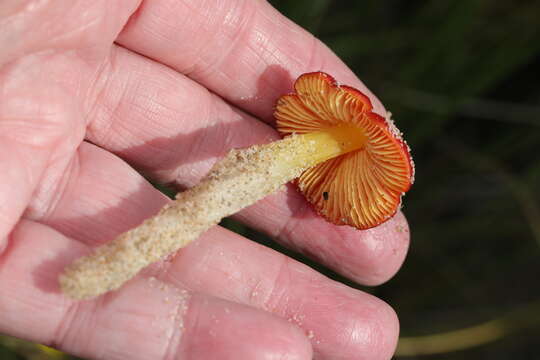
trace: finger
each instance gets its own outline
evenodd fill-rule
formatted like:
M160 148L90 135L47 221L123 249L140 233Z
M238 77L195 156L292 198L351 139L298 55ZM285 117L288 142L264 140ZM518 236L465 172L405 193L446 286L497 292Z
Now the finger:
M306 266L270 249L248 241L234 234L226 233L221 228L216 228L204 234L197 242L177 253L165 269L156 267L155 272L165 281L177 285L185 286L195 291L203 291L211 295L258 308L274 313L301 327L311 341L317 359L390 359L396 346L399 330L398 320L394 311L384 302L366 293L344 286L325 277Z
M270 314L245 306L203 295L191 293L182 288L176 288L152 279L140 277L127 284L123 289L92 301L80 302L69 301L59 293L57 282L58 272L69 260L87 250L80 244L43 225L23 220L12 234L13 240L0 265L0 332L51 345L80 356L111 359L239 359L274 358L311 359L311 349L307 340L297 327Z
M168 261L154 265L145 273L158 275L165 282L254 307L275 313L302 327L306 336L311 337L317 352L331 358L336 349L344 349L339 355L346 359L362 354L372 358L383 358L392 352L397 334L397 321L393 312L387 305L369 295L339 285L317 274L312 270L295 262L286 260L285 256L236 236L220 228L216 227L190 246L181 250L177 256ZM40 220L88 243L95 243L116 236L122 229L114 224L123 215L122 227L141 220L146 216L145 204L164 200L154 189L143 187L135 180L122 180L123 176L139 176L128 171L128 167L117 158L92 145L86 144L81 147L79 157L80 169L77 173L80 179L71 186L79 191L64 193L57 205L63 212L52 211L46 218ZM94 177L94 163L99 164L103 172L115 180L101 180L100 176ZM90 210L78 215L79 200ZM104 200L108 204L123 204L106 210L101 208ZM81 217L90 217L82 223L79 222ZM129 198L129 204L121 203ZM64 215L74 213L73 218ZM33 251L39 253L41 249L37 248ZM106 216L100 216L100 209ZM94 233L101 234L94 239ZM133 189L131 184L137 184Z
M214 162L232 148L244 147L256 143L265 143L277 137L275 131L246 114L233 108L192 81L166 67L121 48L115 48L112 52L111 66L102 74L107 80L100 83L108 84L99 91L100 95L89 117L94 119L89 126L88 137L91 141L117 154L158 181L184 187L193 186L206 174ZM301 195L292 187L288 187L287 191L274 194L238 214L242 221L279 239L285 244L314 258L325 263L334 269L360 282L371 285L386 281L398 270L407 252L409 235L406 221L400 213L381 227L361 232L345 226L338 227L317 216Z
M161 0L144 2L121 32L118 42L132 50L163 63L187 75L228 100L260 118L270 120L274 103L278 96L291 91L292 80L302 73L313 71L327 71L339 81L358 88L370 96L376 112L385 114L383 106L340 60L324 45L310 34L284 17L265 1L240 1L230 0L196 1Z
M394 276L404 262L409 247L410 235L407 220L400 210L390 219L374 228L361 231L348 226L337 226L328 222L316 213L311 206L293 186L289 186L286 192L279 193L265 198L254 205L239 212L235 218L247 225L263 231L284 245L319 262L349 278L362 284L371 286L382 284Z

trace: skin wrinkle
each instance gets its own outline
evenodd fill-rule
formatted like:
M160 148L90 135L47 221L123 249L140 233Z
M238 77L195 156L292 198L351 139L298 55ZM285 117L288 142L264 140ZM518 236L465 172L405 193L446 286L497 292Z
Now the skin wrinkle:
M2 278L2 272L6 272L5 267L6 263L10 256L10 255L14 248L14 243L13 238L16 232L12 231L7 233L5 237L5 242L0 241L0 278ZM4 219L1 219L3 212L0 212L0 224L6 222ZM1 306L1 300L0 303Z
M94 27L101 26L101 19L98 17L88 19L88 22L79 23L78 26L66 32L59 32L56 37L49 38L51 42L62 42L62 40L68 39L72 37L78 37L79 34L85 35L92 32L91 29Z
M285 222L277 226L277 232L276 237L280 242L294 245L294 250L304 253L309 250L294 240L296 237L292 235L296 230L303 219L307 216L314 216L314 211L310 204L305 201L299 201L296 207L289 210L292 212ZM316 244L312 241L309 252L312 257L317 259L324 263L335 265L338 263L343 267L343 263L336 261L331 261L332 257L328 255L327 251L331 251L331 249L327 249L324 251L320 250L315 252L314 250L318 248L313 244ZM331 228L327 238L335 239L337 237L340 243L343 242L343 235L336 229ZM303 197L294 186L293 190L298 198ZM333 255L339 258L339 253L333 253Z
M186 18L186 21L182 22L178 26L178 21L174 18L171 27L172 31L166 33L155 31L161 27L156 27L155 30L151 30L152 36L158 38L162 38L162 42L175 43L177 33L181 33L190 32L190 30L183 30L188 27L190 21L197 16L201 15L197 13L196 9L190 6L189 1L185 1L173 2L169 1L164 3L174 3L180 6L180 4L197 14L195 16ZM194 62L190 64L186 64L182 67L177 69L179 72L186 75L192 73L197 65L198 63ZM200 58L199 54L207 43L205 42L200 42L200 46L189 54L194 58ZM133 17L126 25L125 29L129 29L131 23L137 24L138 20L138 17ZM185 53L179 53L178 56L185 56ZM150 2L144 2L143 6L148 3Z
M325 247L323 248L317 253L315 258L332 267L333 268L339 268L344 275L353 274L357 275L358 271L352 271L349 269L349 265L346 261L342 261L344 258L343 254L337 249ZM335 229L329 237L336 239L336 243L340 243L341 244L345 242L344 235Z
M282 257L281 263L278 268L278 269L270 283L272 284L270 288L264 290L267 295L266 295L265 299L260 299L263 301L256 302L253 304L258 304L261 308L271 312L275 313L281 303L281 299L283 299L286 295L287 284L282 283L284 275L289 272L288 267L291 259L287 257Z
M189 315L190 330L193 333L199 333L197 329L201 328L201 316L202 302L207 302L207 299L204 299L198 303L197 306L189 306L190 312L188 316L185 316L186 319ZM176 349L177 353L172 359L176 358L181 359L181 356L177 355L182 353L182 351L189 354L190 352L189 348L184 344L181 341L179 345ZM194 309L196 309L196 313L194 315Z
M32 171L33 169L30 167L23 167L22 172L10 170L7 172L18 175L22 173L26 174L22 178L18 176L17 181L23 186L35 188L34 184L38 181L38 178L42 176L39 174L33 174ZM28 155L24 149L15 148L9 155L12 159L18 158L18 161L15 162L21 164L28 161ZM6 142L10 140L9 138ZM30 199L28 197L28 202Z
M299 201L293 209L289 207L290 211L290 215L285 222L277 225L276 239L283 241L290 241L293 245L297 246L296 242L292 240L295 238L292 235L297 228L299 223L305 214L309 214L312 212L310 204L305 201ZM296 188L292 189L296 194L298 198L300 198L300 194ZM301 250L301 248L297 248L297 250Z
M66 4L58 2L55 4L51 1L43 1L37 6L29 4L23 9L19 9L20 13L13 14L11 30L22 35L19 37L26 41L18 41L26 46L15 50L15 53L7 57L9 59L18 56L26 56L30 52L42 51L47 48L53 48L65 50L79 48L81 43L92 44L97 40L87 34L92 34L91 27L107 26L107 19L103 20L101 8L103 7L103 2L94 3L94 7L89 10L88 4L83 5L87 8L81 12L82 2L70 2ZM47 22L32 20L35 18L43 19L50 18ZM40 24L36 26L27 26L27 24ZM122 5L129 11L129 9L124 2ZM15 19L19 22L18 26L14 23ZM66 5L71 7L67 10L65 9ZM19 31L13 29L13 27L18 27ZM72 21L68 19L77 19L77 21ZM58 24L64 25L61 29ZM100 43L104 39L99 39ZM79 41L72 41L75 39Z
M260 300L258 300L260 296L260 291L264 289L264 285L262 281L260 279L254 283L251 287L249 298L249 303L258 303L261 309L266 310L268 310L267 309L264 304L265 304L267 300L266 299Z
M207 145L214 147L218 145L220 150L217 152L220 154L226 154L229 149L230 131L227 131L227 126L221 121L215 119L219 119L216 109L216 103L209 99L209 106L205 107L204 113L197 123L197 127L194 131L207 127L217 129L214 133L218 133L222 136L219 136L220 142L216 143L215 138L209 138L210 133L204 132L200 136L193 139L184 158L186 159L193 158L197 158L198 154L207 152ZM187 184L181 180L185 176L182 176L182 166L177 166L173 171L174 184L183 187L192 186L196 184L193 181ZM197 182L207 173L218 159L219 158L215 158L210 161L211 162L205 161L204 171L198 171ZM208 93L209 98L217 98L215 94Z
M193 308L190 304L191 300L191 296L186 294L186 298L179 301L175 301L175 305L174 316L170 316L170 335L165 346L165 350L161 358L165 360L182 358L179 355L181 343L184 337L184 333L185 329L183 324L188 310Z
M397 315L391 307L385 304L385 307L370 307L368 311L364 312L367 314L369 326L366 330L362 328L363 324L359 322L356 323L357 327L354 327L354 331L351 331L351 341L350 345L352 350L357 347L359 341L368 348L376 349L380 354L382 351L386 359L391 357L396 346L399 332L399 323L397 320ZM394 322L395 329L389 329L386 325L391 322ZM389 336L389 332L393 332L397 334L396 336ZM394 319L393 321L388 320Z
M282 257L281 263L272 282L272 288L267 290L268 294L266 301L262 305L263 309L267 309L271 312L276 312L281 315L286 317L291 306L289 296L287 289L293 284L290 266L295 261L288 257Z
M129 105L134 108L138 109L143 115L146 120L147 118L149 123L155 123L162 111L168 110L165 106L158 101L156 101L156 94L149 94L147 97L135 99L129 98ZM132 133L136 134L144 130L136 128L134 129L130 129L123 124L121 125L125 127L122 130L124 133L131 130ZM143 105L138 104L143 99ZM150 144L148 146L154 146L156 145ZM141 83L140 86L144 86ZM144 129L144 126L140 127Z
M206 13L202 11L199 7L195 6L192 6L192 2L189 0L179 0L178 3L180 3L185 7L189 9L190 11L194 13L201 18L207 18L208 16L208 12L210 11L210 7L202 7L206 10ZM171 1L169 0L168 3L175 3L175 1ZM164 2L167 3L167 2L168 1ZM219 14L218 17L220 17Z
M55 329L48 344L54 348L62 348L65 343L69 333L73 333L75 320L77 318L80 311L80 307L82 303L73 301L68 304ZM89 342L90 342L88 338L82 337L84 339ZM99 306L95 306L96 310ZM89 306L85 304L84 306ZM72 337L77 337L76 335Z
M98 96L94 102L92 109L87 117L90 121L87 127L86 139L91 139L96 137L96 133L100 133L100 142L105 146L111 142L110 138L117 136L118 131L114 130L121 119L117 114L120 107L126 100L129 90L126 84L128 84L131 76L130 75L120 83L120 92L116 90L119 86L117 81L113 83L114 74L119 71L118 58L118 48L113 46L111 52L111 57L104 62L109 65L104 67L103 77L106 79L102 82L101 88L98 92ZM103 111L101 108L105 109L107 114L107 120L100 121L100 116ZM116 94L111 107L111 94Z
M94 74L89 82L88 95L84 97L85 102L83 105L84 113L83 111L86 127L86 136L93 131L93 123L95 123L95 117L93 116L96 112L96 108L100 103L104 103L103 99L105 99L110 93L109 89L113 71L116 67L117 52L115 47L113 46L105 60L99 65ZM113 125L114 121L110 121L105 125L104 133L108 133L109 128ZM110 113L112 114L115 112L115 108ZM115 120L112 116L110 120ZM116 106L118 106L119 101L118 101ZM119 96L122 97L123 93Z
M243 42L245 37L249 36L256 22L257 16L256 7L253 7L250 12L244 10L250 8L252 2L249 0L243 0L240 5L226 12L220 25L215 27L229 29L231 29L223 34L230 39L229 43L225 49L222 45L219 51L212 60L204 63L204 66L197 65L188 75L194 78L218 76L224 76L231 81L236 81L236 79L231 78L229 74L224 73L219 70L227 60L234 56L235 50L239 44ZM215 45L217 37L224 33L220 31L216 31L215 37L208 42ZM217 47L208 45L208 48ZM219 75L214 74L218 71ZM218 41L222 44L224 42Z
M62 184L52 190L46 189L40 189L40 192L50 197L39 204L31 203L29 209L32 211L25 214L27 218L34 220L43 224L47 224L51 218L55 218L60 205L64 204L75 191L76 187L78 185L78 180L81 175L81 154L78 150L71 158L70 163L64 171L59 171L55 175L62 178L58 184ZM42 207L47 205L40 205L43 204L48 204L47 208L43 209ZM65 231L67 229L61 229Z
M87 351L86 348L91 348L93 337L81 336L77 336L82 329L95 327L95 314L98 314L101 307L102 307L106 297L103 297L91 302L80 302L65 300L66 305L62 315L59 320L57 325L52 334L49 345L55 348L64 348L64 345L68 343L70 338L84 339L85 345L83 345L83 351ZM98 354L97 358L104 358L104 353ZM82 316L90 314L92 316L85 316L84 321L79 320L84 317ZM80 321L81 326L76 327L75 324Z
M28 31L25 27L25 16L29 16L36 9L28 9L31 4L24 4L20 2L20 7L16 9L12 8L10 14L1 14L3 15L1 20L2 28L12 30L0 32L0 36L9 36L10 34L14 34L12 39L0 38L0 43L7 44L25 44L24 41L13 42L14 38L20 40L24 33ZM2 65L11 61L17 56L21 56L25 55L25 49L20 46L23 49L17 49L10 51L14 54L10 55L7 52L2 58L3 61L0 65ZM11 2L12 5L15 2ZM34 43L30 44L34 46Z
M24 214L24 217L30 219L46 223L48 218L53 215L57 208L58 204L62 203L74 180L79 174L79 164L80 160L78 151L69 160L63 171L59 171L56 173L55 180L41 180L41 184L27 208ZM45 188L41 185L44 183L48 183L50 187Z
M74 155L68 156L64 155L54 160L55 154L53 154L48 168L40 180L40 185L34 193L32 201L30 202L26 211L24 217L32 219L40 219L43 223L55 211L57 206L66 195L67 189L71 188L72 180L77 177L80 164L79 152L74 152Z
M249 37L254 39L248 42L246 47L246 51L250 51L256 58L259 51L265 51L267 41L263 34L259 32L256 26L253 26L253 29ZM257 69L265 66L268 64L264 60L259 58L259 61L254 64L248 62L244 62L247 67L253 72L256 72ZM244 84L244 89L249 89L249 85ZM245 92L246 90L242 91Z
M273 37L277 36L277 32L266 32L264 27L259 33L259 37L268 39L263 44L262 51L254 53L258 56L257 54L269 54L276 63L281 65L285 68L289 67L287 63L295 54L294 52L288 52L287 49L284 50L278 47L272 49L268 48L271 44L279 41L271 41ZM284 19L279 16L275 16L277 11L268 5L268 8L273 16L263 16L271 24L269 28L275 27L276 28L287 25L288 19ZM309 69L302 60L295 59L298 65L306 69ZM273 62L261 57L261 62L268 66L273 64ZM305 30L298 28L297 34L305 34ZM311 65L311 62L307 62L308 65ZM277 54L282 54L281 57Z
M277 48L270 48L274 34L266 34L262 31L257 31L255 26L254 28L253 35L248 39L246 48L254 54L258 61L255 63L259 66L253 66L252 69L256 70L259 68L265 68L271 65L279 64L283 64L283 56L280 57L281 50ZM258 54L267 54L269 58L263 57ZM253 46L256 44L258 46Z
M369 344L372 346L373 341L372 339L376 337L372 335L373 328L369 328L369 330L367 330L360 324L356 321L355 326L344 327L347 332L344 337L344 338L348 340L344 342L343 346L346 348L350 348L355 349L358 343L365 344Z
M369 266L373 263L373 259L378 259L378 253L376 252L371 253L369 258L363 257L361 267L357 264L350 264L345 263L342 267L344 275L354 277L363 272L363 283L367 285L374 285L385 281L388 275L384 274L379 274L373 270L373 266ZM357 236L353 236L346 234L337 232L340 240L340 244L344 244L345 249L349 249L350 245L357 241L362 241L362 245L373 243L373 239L369 233L355 234ZM336 251L335 259L339 259L341 256ZM370 250L374 250L374 248L370 248ZM358 267L352 267L355 265Z
M25 129L21 137L16 137L12 129L5 134L14 140L28 146L42 149L54 147L56 143L63 139L73 131L73 124L67 120L64 114L66 110L64 106L60 107L55 103L56 99L66 95L65 89L58 84L35 94L33 98L28 98L23 90L42 81L42 75L35 72L35 64L42 63L48 63L51 57L58 57L58 55L49 52L38 55L34 55L13 63L7 68L2 69L0 76L4 79L3 92L6 97L12 96L13 98L3 104L6 111L1 115L4 119L13 117L12 113L21 120L14 129L30 126L37 126L37 136ZM37 108L31 100L39 100L46 101L46 107L42 104ZM9 122L3 120L0 125L4 125ZM30 119L33 124L27 124Z
M51 140L44 140L43 144L38 144L39 147L47 147L52 148L52 153L58 152L58 146L65 145L74 149L82 138L85 130L84 125L77 116L73 119L71 113L75 113L78 104L71 102L66 106L60 107L54 104L58 99L66 96L69 92L70 83L57 81L54 87L49 86L45 93L38 93L37 98L43 98L47 100L48 112L51 107L57 112L46 114L41 114L41 108L34 110L40 113L41 121L46 118L51 121L47 131L40 129L39 133L42 137L50 131ZM44 54L45 59L37 58L33 58L33 63L48 64L54 61L66 63L63 67L67 68L72 63L79 60L71 56L71 54L55 53ZM36 82L46 82L42 74L30 75L25 69L18 70L26 73L26 77L29 77L33 79L25 79L27 83L19 84L20 88L26 88L32 86L28 82L32 82L34 87ZM82 76L78 76L76 82L78 88L84 80ZM54 144L62 141L65 144ZM26 122L24 126L29 126ZM66 142L66 138L70 140ZM69 115L65 114L68 111ZM60 73L63 71L56 71Z
M212 106L207 107L213 111L208 111L207 119L219 119L214 123L210 126L220 126L218 131L216 133L222 134L219 137L222 141L218 146L219 151L216 153L225 155L230 149L232 144L236 143L236 126L227 126L233 124L240 123L242 118L246 114L241 114L239 109L237 112L234 108L230 108L234 112L235 118L232 122L227 122L220 119L219 112L217 108L219 99L216 95L212 94L210 95L215 99L211 102ZM219 159L215 158L217 159L213 159L211 166ZM208 145L215 144L215 140L214 138L212 143L208 143ZM208 170L211 168L209 166Z
M211 38L205 40L205 42L201 42L201 45L197 48L192 50L191 56L194 58L202 58L201 53L206 49L213 48L207 44L215 43L216 37L222 35L223 31L214 31ZM200 62L195 62L189 65L186 64L186 68L180 69L180 72L190 76L200 71L198 68L200 67ZM182 1L182 4L197 16L203 19L208 19L210 15L201 12L198 7L192 7L189 1ZM220 20L226 17L217 15L212 18ZM173 29L172 33L176 32L176 27L173 23L172 29ZM203 25L203 29L206 24L205 20L200 21ZM216 30L220 26L215 26ZM235 39L232 36L231 39ZM172 39L173 41L176 39Z

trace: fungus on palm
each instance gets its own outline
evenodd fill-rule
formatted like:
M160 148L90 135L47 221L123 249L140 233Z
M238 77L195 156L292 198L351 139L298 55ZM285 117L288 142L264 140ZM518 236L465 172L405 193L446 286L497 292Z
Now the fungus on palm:
M302 74L294 84L294 93L282 96L277 103L275 113L278 129L285 139L263 145L256 145L246 149L231 150L227 156L216 164L209 173L198 185L177 195L176 200L167 205L155 216L68 266L59 279L62 290L69 296L76 299L90 298L117 288L137 274L141 269L186 245L223 218L235 213L274 192L285 183L296 179L299 189L313 205L317 212L331 222L340 225L346 224L361 229L373 227L390 218L400 206L402 196L410 187L414 179L414 168L407 145L389 117L385 118L372 112L372 106L368 98L358 90L347 86L339 86L330 75L320 72Z

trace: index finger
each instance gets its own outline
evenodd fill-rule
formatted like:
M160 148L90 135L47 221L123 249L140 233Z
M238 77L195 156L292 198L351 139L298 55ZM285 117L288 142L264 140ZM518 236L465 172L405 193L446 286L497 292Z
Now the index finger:
M266 121L271 121L274 104L278 96L291 91L293 80L303 73L314 71L324 71L333 75L338 81L356 87L370 97L376 112L384 116L385 110L381 103L336 55L315 37L282 15L265 1L214 0L210 1L161 0L144 2L127 24L117 40L123 46L167 65L188 76L237 106Z

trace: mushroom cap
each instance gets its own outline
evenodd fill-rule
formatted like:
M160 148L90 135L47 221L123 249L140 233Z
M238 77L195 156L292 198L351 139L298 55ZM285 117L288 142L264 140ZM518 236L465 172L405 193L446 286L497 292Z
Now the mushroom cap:
M348 86L340 85L328 74L320 72L302 74L293 85L296 92L279 97L274 114L277 121L277 129L284 136L295 133L300 134L318 131L339 126L354 126L361 130L365 137L365 143L361 148L326 161L307 170L296 180L299 188L318 213L334 224L341 225L350 225L360 229L371 228L389 219L400 208L402 195L408 191L414 180L414 166L409 149L390 117L385 118L372 112L372 105L368 97L358 90Z

